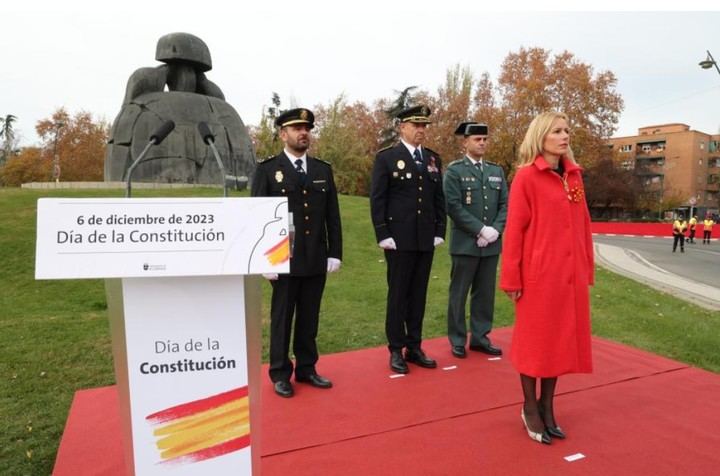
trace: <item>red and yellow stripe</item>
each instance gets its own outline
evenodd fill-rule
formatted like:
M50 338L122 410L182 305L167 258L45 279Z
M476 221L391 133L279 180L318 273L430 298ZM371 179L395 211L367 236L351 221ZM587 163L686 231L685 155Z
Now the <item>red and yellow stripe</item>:
M286 237L264 253L270 263L274 266L281 263L286 262L289 258L289 237Z
M245 448L250 445L250 424L248 388L243 387L212 396L172 407L149 415L145 418L155 427L153 432L162 462L195 462L219 456Z

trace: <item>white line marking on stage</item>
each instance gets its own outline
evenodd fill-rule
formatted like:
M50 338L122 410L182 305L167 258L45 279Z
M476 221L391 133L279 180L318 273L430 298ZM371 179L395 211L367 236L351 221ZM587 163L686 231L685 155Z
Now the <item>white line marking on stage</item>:
M564 457L565 460L569 462L573 462L577 460L585 458L585 455L581 453L578 453Z
M492 358L488 358L487 360L492 361L502 360L502 358L500 357L490 357Z
M405 377L405 374L393 374L388 377L392 379L398 378Z
M452 366L443 367L442 370L452 370L457 369L457 366L455 365L450 365Z

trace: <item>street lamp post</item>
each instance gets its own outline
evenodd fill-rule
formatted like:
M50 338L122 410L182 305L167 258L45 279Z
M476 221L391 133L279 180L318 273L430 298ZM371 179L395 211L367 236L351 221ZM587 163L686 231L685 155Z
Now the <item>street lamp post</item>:
M710 69L714 66L720 75L720 68L709 51L710 50L706 50L707 54L707 55L706 59L700 62L699 61L699 66L704 69Z
M710 69L714 66L718 73L719 75L720 73L720 68L715 60L709 51L710 50L706 50L707 55L706 59L700 62L699 61L699 66L704 69ZM720 200L720 193L718 199Z
M66 123L59 121L54 124L54 131L53 154L53 177L56 183L59 183L60 173L60 164L59 155L57 152L57 142L59 133L59 129L63 127Z

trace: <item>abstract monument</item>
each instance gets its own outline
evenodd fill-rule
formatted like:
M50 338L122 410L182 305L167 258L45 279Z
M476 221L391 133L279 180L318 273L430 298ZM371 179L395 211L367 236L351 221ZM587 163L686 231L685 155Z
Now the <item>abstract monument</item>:
M132 181L180 183L222 184L223 180L217 163L197 130L198 122L208 123L225 168L227 186L245 188L254 174L255 158L250 137L239 115L225 100L221 89L206 77L205 73L213 67L208 47L199 37L186 33L170 33L160 38L157 43L156 60L163 62L160 66L139 68L129 78L121 111L113 122L105 163L105 181L126 181L129 167L138 156L155 130L170 119L177 125L164 142L152 148L133 172Z

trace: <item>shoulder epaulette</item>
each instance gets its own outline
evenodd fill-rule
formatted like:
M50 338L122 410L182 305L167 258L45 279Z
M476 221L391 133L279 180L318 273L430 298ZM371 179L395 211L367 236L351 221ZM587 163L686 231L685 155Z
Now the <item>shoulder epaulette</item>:
M484 160L484 161L486 164L495 166L500 167L497 163L489 161Z
M396 146L396 144L392 144L392 145L387 146L379 150L377 153L380 153L390 149Z
M314 159L327 165L331 167L332 165L331 163L325 160L321 159L317 157L313 157Z
M440 155L435 151L429 148L423 146L423 150L424 150L435 155L439 157Z
M264 159L260 159L259 158L258 163L263 163L271 161L271 160L276 158L278 156L270 156Z
M462 158L453 161L446 166L447 168L452 167L459 164L462 164L464 160L464 158Z

